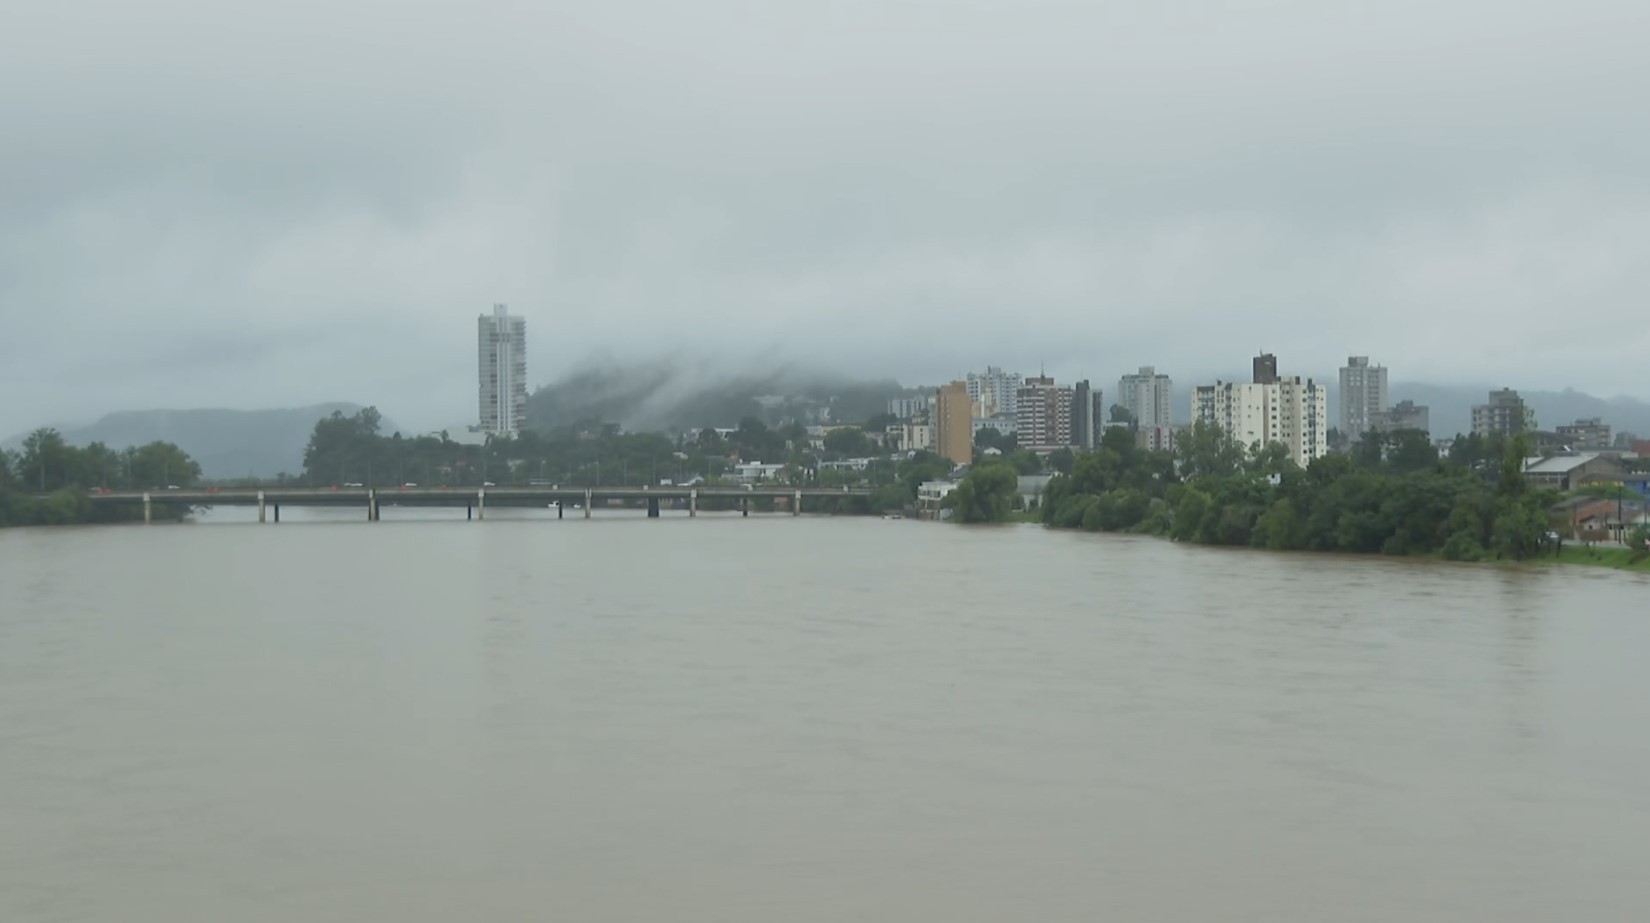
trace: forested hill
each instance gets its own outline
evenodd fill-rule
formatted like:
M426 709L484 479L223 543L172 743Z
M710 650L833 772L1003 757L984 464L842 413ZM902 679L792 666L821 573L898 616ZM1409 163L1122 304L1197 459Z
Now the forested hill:
M857 380L838 375L785 369L758 373L722 374L670 363L584 369L533 393L528 401L528 426L541 432L588 419L617 423L630 430L678 430L711 426L736 426L742 418L752 417L772 426L784 422L861 422L886 410L888 399L908 393L894 380Z
M160 442L174 443L200 465L203 478L273 477L283 472L296 474L303 469L304 450L317 422L337 411L349 416L361 408L357 404L338 402L295 408L247 411L222 409L157 410L110 413L89 426L62 428L63 441L72 446L85 446L98 441L112 448Z

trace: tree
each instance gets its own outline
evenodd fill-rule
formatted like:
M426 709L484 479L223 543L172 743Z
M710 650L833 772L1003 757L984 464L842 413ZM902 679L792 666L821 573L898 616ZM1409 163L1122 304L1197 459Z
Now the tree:
M1006 454L1014 452L1017 447L1017 436L1013 434L1004 434L995 427L987 426L981 428L975 433L974 444L977 448L994 448Z
M864 457L875 453L876 446L863 430L851 426L832 430L826 434L823 441L826 450L847 457Z
M66 485L68 476L67 461L69 450L58 430L50 428L42 428L34 431L26 437L22 446L19 464L19 476L25 488L35 490L42 494L54 491Z
M1002 463L1009 465L1020 475L1034 475L1040 473L1043 469L1043 461L1037 454L1028 449L1017 449L1003 457Z
M1127 408L1120 404L1113 403L1109 409L1109 419L1111 423L1126 423L1132 429L1138 422L1134 414Z
M1228 436L1219 426L1199 420L1187 432L1180 434L1176 441L1176 454L1180 461L1182 475L1189 480L1204 476L1218 477L1230 475L1236 472L1245 458L1245 449Z
M1018 486L1018 475L1014 468L999 461L974 467L953 492L947 496L945 503L952 509L957 520L964 523L982 523L1001 522L1008 519Z
M1075 454L1070 447L1062 447L1053 451L1048 458L1048 466L1050 470L1063 474L1071 473L1075 460Z

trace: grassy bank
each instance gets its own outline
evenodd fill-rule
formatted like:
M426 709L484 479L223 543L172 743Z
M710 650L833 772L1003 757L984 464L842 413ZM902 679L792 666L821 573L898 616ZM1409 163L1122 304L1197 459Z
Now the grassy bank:
M1650 573L1650 554L1626 548L1600 547L1587 547L1582 545L1566 544L1558 555L1536 559L1543 562L1601 567Z

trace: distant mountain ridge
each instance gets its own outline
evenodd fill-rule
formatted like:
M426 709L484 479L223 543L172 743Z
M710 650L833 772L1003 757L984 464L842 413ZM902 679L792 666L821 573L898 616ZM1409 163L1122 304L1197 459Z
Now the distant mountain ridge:
M176 444L200 464L205 478L273 477L283 472L296 474L302 471L304 451L317 421L337 411L350 416L362 406L342 401L295 408L260 410L203 409L128 411L108 414L91 425L61 429L64 440L75 446L99 442L116 449L162 440ZM5 443L13 448L24 438L21 434ZM382 430L387 433L396 428L386 420Z
M886 410L889 399L908 392L892 379L865 380L832 373L785 368L763 372L719 373L715 370L669 361L584 369L536 391L528 399L528 427L545 431L584 420L617 423L631 430L680 430L710 426L734 426L748 416L772 425L788 420L859 423Z
M1599 418L1611 426L1614 433L1631 432L1650 439L1650 403L1624 395L1602 398L1571 389L1548 391L1520 389L1511 384L1534 413L1538 427L1549 432L1578 419ZM1407 399L1428 406L1432 434L1436 439L1471 432L1471 407L1486 402L1492 387L1450 386L1395 381L1390 387L1391 399L1395 402Z

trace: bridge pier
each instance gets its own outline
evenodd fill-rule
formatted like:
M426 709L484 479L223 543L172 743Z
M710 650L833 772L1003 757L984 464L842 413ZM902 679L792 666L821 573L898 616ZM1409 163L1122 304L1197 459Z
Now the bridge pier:
M273 522L277 524L280 522L280 505L277 503L273 505Z
M264 492L260 489L257 493L257 500L258 522L261 524L266 522L266 505Z
M564 510L565 506L563 502L557 500L556 507L558 521L559 520L563 519Z
M478 489L476 509L476 520L485 520L485 498L486 492L485 488Z
M660 508L658 498L651 497L648 499L647 512L648 518L660 518Z
M689 508L690 518L696 517L697 513L697 505L698 493L697 488L691 488L689 496Z
M592 514L592 502L593 492L588 488L585 492L584 507L584 518L590 519Z
M367 517L369 522L375 522L379 521L379 513L375 490L369 488L368 499Z
M144 492L142 497L143 503L143 515L145 524L152 524L152 509L151 496L148 492Z
M473 505L466 505L467 520L473 520L474 516L474 510Z
M742 518L743 517L748 517L749 513L749 504L750 502L749 497L743 497L740 504Z
M797 489L794 494L792 511L794 516L799 516L801 512L802 493L800 489Z

